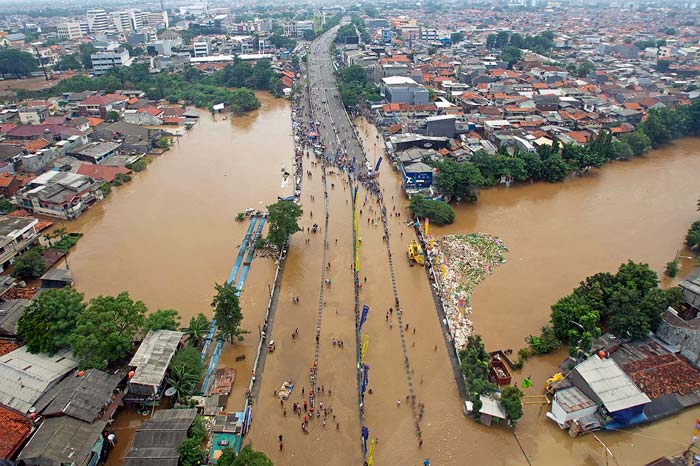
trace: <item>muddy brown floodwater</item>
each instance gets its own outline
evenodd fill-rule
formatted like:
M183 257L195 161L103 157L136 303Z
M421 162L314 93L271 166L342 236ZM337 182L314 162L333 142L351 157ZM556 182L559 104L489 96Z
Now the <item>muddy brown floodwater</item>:
M235 223L235 213L249 207L261 208L292 190L281 186L281 167L293 168L293 144L288 103L261 95L262 109L242 118L213 118L203 111L200 123L164 155L80 219L68 225L70 230L85 233L69 260L78 289L89 297L126 290L152 308L176 308L186 319L200 311L209 316L213 282L226 280L248 223ZM500 236L508 247L507 262L476 289L472 319L489 349L523 347L525 337L547 322L550 304L591 273L614 269L627 258L650 263L658 273L682 245L684 233L694 218L700 168L700 143L687 139L634 161L612 164L584 177L557 184L539 184L485 190L477 204L458 206L456 224L434 230L434 235L479 231ZM379 177L388 211L397 208L402 217L390 217L391 245L398 292L407 324L406 345L417 397L426 407L421 423L425 445L419 448L410 409L405 401L408 385L396 320L390 325L384 316L393 299L382 228L371 226L376 207L369 199L360 218L361 303L371 307L364 329L369 339L367 357L371 394L365 397L365 423L376 442L374 465L417 465L426 457L435 465L493 464L510 465L533 465L606 465L605 450L590 436L572 440L544 416L546 405L528 404L515 432L478 425L464 418L427 280L422 269L409 267L404 250L413 232L404 224L407 214L397 175L385 163ZM335 422L312 421L309 435L301 433L299 418L287 407L287 418L272 392L290 377L298 384L290 401L301 401L301 387L309 388L308 370L313 362L320 287L322 236L298 232L292 239L271 336L277 343L277 351L268 355L253 409L254 419L249 437L254 447L267 452L278 466L342 466L361 464L359 407L356 387L352 273L352 222L349 191L339 175L328 177L330 215L327 275L333 282L324 292L318 382L326 391L319 399L334 407ZM225 346L219 366L235 367L239 372L226 410L241 409L274 270L273 260L256 258L242 294L243 326L251 332L242 343ZM679 451L689 442L697 408L655 424L623 432L599 434L621 465L635 465ZM307 160L305 168L313 172L303 183L304 227L323 220L323 195L319 168ZM542 384L565 354L561 352L528 362L515 381L531 375L536 384L525 395L542 395ZM114 423L123 440L141 424L135 413L122 412ZM364 122L359 123L371 160L375 155L376 131ZM125 440L108 464L121 464ZM332 346L332 338L344 340L344 349ZM278 451L278 434L284 434L284 451ZM290 339L296 327L301 337Z
M700 142L696 139L685 139L634 161L611 164L586 176L558 184L539 184L484 190L477 204L458 206L456 224L432 230L437 235L479 231L500 236L508 247L507 262L477 288L472 301L474 309L472 317L477 332L483 335L487 349L510 348L517 350L525 345L524 338L548 322L550 305L588 275L601 271L614 271L619 264L629 259L649 263L661 276L665 264L683 247L683 239L689 225L698 216L695 205L700 191ZM422 452L434 464L463 464L467 458L477 460L476 464L527 464L512 434L475 425L462 417L450 368L443 357L433 358L429 351L411 359L417 374L422 374L428 387L417 386L418 397L426 401L426 441ZM525 405L525 414L515 432L527 457L534 465L607 465L604 449L590 435L573 440L545 417L546 406L535 403ZM694 421L700 411L696 408L651 425L614 433L598 433L599 438L606 443L620 465L637 465L684 450L691 438ZM399 261L398 284L404 306L407 301L420 309L419 333L437 343L440 337L436 314L427 294L426 278ZM525 376L531 376L536 385L524 391L527 396L541 395L543 382L554 373L557 365L567 355L561 352L529 361L515 379L519 384ZM399 193L399 179L395 173L385 170L379 175L386 199L401 198L402 214L407 204ZM361 133L370 154L375 153L376 130L360 121ZM400 242L393 233L392 244L397 255L403 253L406 241ZM390 458L402 457L403 444L393 447ZM412 464L413 458L400 462L389 459L380 464ZM685 274L692 268L692 261L684 259L682 264ZM393 231L400 231L400 222L394 222ZM405 309L410 321L411 304ZM663 280L665 286L674 285L670 280Z
M288 102L259 93L262 109L242 117L213 116L200 109L200 121L164 155L155 159L144 172L135 175L130 183L115 189L111 195L76 221L67 224L68 230L84 232L83 237L68 259L77 288L89 298L102 294L114 294L127 289L133 298L143 300L150 310L172 308L179 310L185 326L192 315L201 312L212 318L210 305L214 282L224 283L229 274L248 224L234 221L235 214L249 207L261 209L293 191L291 185L282 187L281 167L293 170L293 146ZM251 337L234 346L227 344L222 352L221 365L237 368L238 375L231 398L232 409L241 410L257 343L257 326L263 322L268 291L274 272L272 259L255 259L240 299L245 315L243 326L251 332ZM115 421L119 438L127 439L142 422L135 413L122 410ZM121 465L121 457L128 446L126 439L109 458L109 465ZM245 356L244 361L234 362L238 355Z

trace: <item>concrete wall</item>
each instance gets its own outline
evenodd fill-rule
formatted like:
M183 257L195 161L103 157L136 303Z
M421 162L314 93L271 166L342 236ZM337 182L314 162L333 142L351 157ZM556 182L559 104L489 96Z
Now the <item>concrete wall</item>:
M662 321L657 330L656 335L664 341L679 348L681 355L688 359L694 367L700 367L700 330L672 326L665 321Z

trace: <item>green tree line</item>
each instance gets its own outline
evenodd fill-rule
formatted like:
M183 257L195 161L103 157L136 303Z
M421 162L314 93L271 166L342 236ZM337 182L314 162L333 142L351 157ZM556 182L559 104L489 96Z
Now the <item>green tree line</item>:
M609 331L621 339L640 339L655 331L668 306L677 306L683 299L679 288L675 287L666 290L660 289L658 275L646 264L630 261L620 265L616 274L604 272L588 277L570 294L558 300L551 308L551 327L543 327L541 336L531 336L526 339L535 353L546 353L558 347L560 341L570 345L570 355L575 356L590 351L592 340L597 337L604 331Z
M336 78L340 96L343 103L348 108L353 107L365 101L377 101L381 99L378 87L367 80L365 70L359 65L353 65L343 69L339 69L336 73Z
M103 90L108 93L121 89L142 89L150 99L165 99L172 103L182 103L208 109L219 103L225 103L235 113L244 113L259 108L260 102L250 89L265 90L276 96L282 96L282 84L276 76L268 60L261 60L253 66L245 62L237 61L212 75L207 75L189 66L183 73L149 73L147 64L135 64L130 67L115 68L100 76L90 77L79 75L61 81L52 88L38 91L18 91L18 98L45 97L64 93Z

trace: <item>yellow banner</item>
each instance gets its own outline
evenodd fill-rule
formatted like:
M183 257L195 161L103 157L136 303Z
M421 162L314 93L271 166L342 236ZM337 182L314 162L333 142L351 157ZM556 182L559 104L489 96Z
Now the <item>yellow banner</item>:
M355 242L355 269L359 274L359 237L358 204L358 192L356 188L354 195L354 220Z
M374 443L375 443L373 438L370 442L370 443L367 462L368 466L372 466L373 464L373 457Z
M425 218L425 224L424 222L425 228L425 236L428 236L429 234L429 219L427 218Z
M361 351L361 364L363 364L367 349L368 345L368 335L369 334L365 333Z

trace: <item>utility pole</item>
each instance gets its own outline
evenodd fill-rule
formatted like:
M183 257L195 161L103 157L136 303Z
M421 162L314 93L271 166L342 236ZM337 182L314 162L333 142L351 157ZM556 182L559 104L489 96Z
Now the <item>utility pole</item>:
M50 80L46 69L44 64L39 53L38 49L36 45L33 46L37 56L37 60L38 60L47 81Z
M619 464L616 459L612 452L607 446L604 442L603 442L595 435L593 435L593 438L601 445L602 445L605 451L605 454L606 466L610 465L609 464L608 459L608 455L612 458L615 464L615 465L619 466Z

